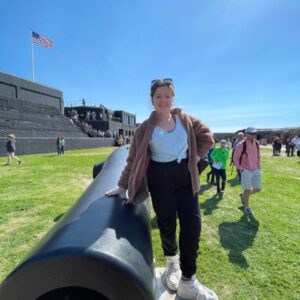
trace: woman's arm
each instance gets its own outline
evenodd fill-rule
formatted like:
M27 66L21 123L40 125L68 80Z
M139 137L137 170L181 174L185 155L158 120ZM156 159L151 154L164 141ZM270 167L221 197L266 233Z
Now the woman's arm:
M105 195L110 196L116 195L120 195L126 198L126 192L128 184L128 182L130 174L136 155L138 143L140 140L139 136L140 137L142 129L141 130L143 123L142 125L138 127L133 138L132 143L130 147L129 152L124 170L122 172L120 178L118 182L118 187L114 189L112 189L106 192Z

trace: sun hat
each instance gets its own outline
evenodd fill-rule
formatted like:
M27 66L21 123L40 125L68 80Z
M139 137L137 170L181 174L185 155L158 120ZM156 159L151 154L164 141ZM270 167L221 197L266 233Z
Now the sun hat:
M257 130L253 127L248 127L245 131L246 133L253 134L257 132Z
M220 142L221 146L223 143L223 145L227 145L227 141L225 140L221 140Z
M16 138L14 134L10 134L6 137L13 139L15 139Z

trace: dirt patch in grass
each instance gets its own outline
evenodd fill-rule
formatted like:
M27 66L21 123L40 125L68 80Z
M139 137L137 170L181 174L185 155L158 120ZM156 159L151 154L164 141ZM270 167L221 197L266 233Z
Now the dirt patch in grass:
M89 152L83 153L76 153L68 154L68 156L76 157L76 156L80 157L87 156L92 156L103 155L107 155L113 152L114 151L110 149L104 150L101 149L101 153L100 151Z
M80 185L86 187L88 187L93 181L93 179L86 176L82 174L78 174L78 176L77 177L72 179L70 182L72 185L76 186Z
M5 223L0 225L0 232L4 231L7 233L5 234L13 232L22 226L23 224L28 222L28 217L26 216L13 216L9 218L9 220Z
M7 222L4 223L0 225L0 232L4 231L7 233L11 233L16 231L23 227L23 226L34 222L34 220L39 220L38 213L39 212L44 209L48 207L48 205L41 205L34 208L33 208L29 211L24 211L20 214L19 212L18 214L14 213L9 216Z

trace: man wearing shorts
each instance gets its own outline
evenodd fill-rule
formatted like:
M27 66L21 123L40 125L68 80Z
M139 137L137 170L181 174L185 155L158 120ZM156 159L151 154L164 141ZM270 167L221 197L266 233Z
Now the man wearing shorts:
M252 127L248 127L245 132L246 138L245 140L240 142L236 147L234 155L234 163L237 168L241 173L241 185L244 191L240 196L241 197L241 201L244 206L244 215L254 216L249 205L249 201L250 195L261 191L261 176L260 155L259 144L256 138L256 129Z

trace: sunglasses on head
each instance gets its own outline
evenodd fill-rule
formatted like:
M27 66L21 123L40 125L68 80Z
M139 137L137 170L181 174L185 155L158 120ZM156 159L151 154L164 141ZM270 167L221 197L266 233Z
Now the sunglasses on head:
M167 78L163 79L156 79L151 81L151 87L155 85L165 84L169 85L173 85L173 80L170 78Z

